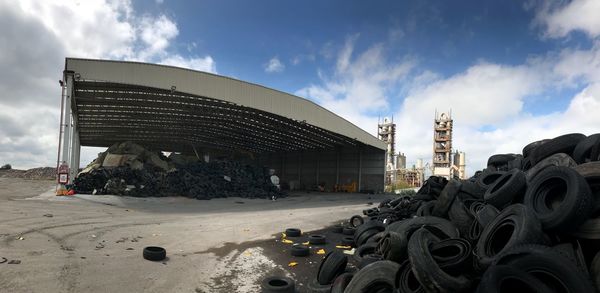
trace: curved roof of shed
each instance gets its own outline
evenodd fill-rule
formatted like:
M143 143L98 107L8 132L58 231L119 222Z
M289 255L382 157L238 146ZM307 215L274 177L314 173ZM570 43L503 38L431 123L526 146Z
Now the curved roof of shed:
M136 62L66 58L65 72L73 72L75 77L72 110L78 125L81 144L85 146L108 146L126 140L134 141L166 151L188 151L193 147L204 147L221 148L254 152L269 152L317 149L341 146L367 145L384 150L386 146L383 142L346 120L311 101L266 87L214 74L169 66Z

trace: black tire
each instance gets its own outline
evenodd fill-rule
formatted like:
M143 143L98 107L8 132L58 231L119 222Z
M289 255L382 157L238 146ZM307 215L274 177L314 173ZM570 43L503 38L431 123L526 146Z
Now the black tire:
M410 239L408 246L408 253L414 274L426 291L433 292L463 292L470 288L471 280L458 272L453 275L448 274L439 266L430 250L432 245L440 240L429 231L423 228L416 231Z
M549 167L539 173L532 182L527 191L524 202L525 205L532 209L534 214L540 221L544 230L559 232L568 232L577 229L591 215L593 200L591 191L585 179L576 171L570 168L558 166L556 167Z
M302 234L300 229L296 228L287 228L285 231L286 236L289 237L300 237L301 235Z
M543 170L549 167L554 166L563 166L571 168L577 166L577 163L568 155L564 153L557 153L546 158L541 161L527 171L526 174L527 182L530 182L534 180L536 175Z
M582 164L572 168L576 171L586 179L586 181L591 182L596 182L600 181L600 161L595 161L597 162L591 162Z
M482 278L477 289L476 293L502 293L513 292L536 293L551 293L556 291L551 289L545 284L534 276L523 271L516 267L504 265L490 267L485 273Z
M487 226L500 212L497 208L492 205L488 204L486 204L482 206L481 207L474 215L476 220L481 226L483 228L487 227Z
M324 285L319 284L319 283L316 278L307 283L308 291L310 293L329 293L331 292L331 288L332 286L330 284Z
M362 233L356 240L356 245L359 246L363 245L372 237L380 233L380 231L375 229L371 229Z
M461 235L467 235L474 219L469 210L461 200L455 200L450 209L448 215L451 222L455 224L455 225L459 230Z
M445 239L431 245L430 251L437 264L445 271L468 272L472 266L472 246L467 240L460 238L453 238L451 239Z
M354 234L354 240L358 247L362 244L358 241L364 232L371 231L371 230L377 232L375 233L385 230L385 226L382 222L371 220L356 228L356 232Z
M591 280L594 282L596 290L600 293L600 252L598 252L593 259L590 266L590 272L593 279Z
M345 290L352 279L354 275L354 273L344 273L336 277L331 287L331 293L344 293Z
M489 157L487 164L487 166L495 166L504 165L508 163L510 161L514 160L514 159L516 155L514 154L496 154Z
M500 255L496 262L499 265L510 265L517 268L538 278L557 292L593 292L595 291L591 282L585 275L580 273L580 271L573 262L554 252L551 248L539 245L523 245L525 246L516 247Z
M429 201L428 201L420 205L416 212L416 215L420 217L433 215L432 214L432 212L434 205L435 207L436 201L435 200Z
M308 240L309 240L309 244L317 245L321 245L326 243L326 239L325 235L319 234L312 234L314 235L309 235Z
M395 282L396 288L398 288L400 293L423 293L425 292L423 287L420 283L416 278L412 270L411 262L407 260L401 264L398 272L396 276Z
M343 237L341 241L341 244L344 246L349 246L354 247L356 246L353 237Z
M544 139L542 140L536 141L531 143L527 145L523 148L522 153L523 157L528 158L531 153L534 149L543 144L549 141L551 139Z
M575 237L583 239L600 239L600 217L595 217L597 218L591 218L587 220L581 225L580 225L577 229L573 234Z
M375 254L367 254L369 255L365 255L357 265L358 268L361 269L375 262L383 261L383 259L381 255Z
M291 247L290 252L292 256L301 257L305 257L310 255L310 250L307 246L301 245L295 245Z
M263 279L261 284L261 288L263 293L295 293L295 282L291 279L286 277L273 276Z
M478 258L480 268L487 268L502 253L507 251L516 246L527 244L536 244L543 243L544 239L541 224L530 209L521 204L514 204L504 209L488 226L484 228L476 245L475 253Z
M477 199L482 199L484 194L486 190L476 183L476 181L470 182L472 181L466 181L464 182L463 182L461 187L461 191L467 194L471 195L472 198Z
M382 231L370 237L365 243L379 243L379 242L383 237L385 235L385 231Z
M384 259L400 263L407 259L407 249L408 241L403 234L390 231L387 231L377 245L376 252L381 255Z
M355 228L351 227L343 227L343 229L342 233L345 235L354 235L355 233Z
M432 216L443 217L447 217L450 208L452 204L459 192L462 184L459 180L450 180L440 194L432 211Z
M557 153L562 153L571 154L579 142L580 142L587 137L583 134L575 133L564 135L554 138L547 142L535 148L530 155L531 160L534 165L536 164L545 158Z
M331 231L335 233L343 233L343 226L341 224L337 224L331 227Z
M161 261L165 259L166 257L166 251L164 248L156 246L148 246L143 249L143 258L147 260L154 261Z
M361 259L367 255L377 254L376 253L377 244L373 243L369 243L358 247L355 250L353 257L356 263L359 263L363 260Z
M573 155L572 156L575 161L578 164L580 164L588 162L593 159L591 158L592 148L600 142L600 132L589 136L584 139L578 143L573 151ZM594 158L595 161L598 158Z
M364 219L359 215L355 215L350 218L349 223L350 226L356 228L361 225L364 224Z
M399 269L399 264L389 261L379 261L368 265L355 274L346 288L344 292L347 293L380 292L393 292L395 285L395 277Z
M478 178L476 182L483 190L487 190L492 184L506 172L502 171L494 171L490 172L485 172L479 177Z
M424 227L434 233L439 239L452 238L456 238L460 235L459 231L453 223L445 219L431 216L424 217L417 217L408 219L390 224L386 229L386 231L391 231L404 234L404 235L408 240L413 232L422 227Z
M331 284L335 278L339 275L343 273L346 268L348 260L345 254L339 251L335 250L329 252L320 264L317 275L317 280L319 284L324 285Z
M524 194L526 187L526 178L524 173L520 170L514 169L504 174L494 182L495 183L488 188L484 195L484 201L494 206L500 210L512 202L514 198L520 197Z

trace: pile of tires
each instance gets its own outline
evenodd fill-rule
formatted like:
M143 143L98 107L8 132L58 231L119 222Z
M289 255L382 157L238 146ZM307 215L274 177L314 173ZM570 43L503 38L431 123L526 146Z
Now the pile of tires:
M149 166L139 169L135 169L128 166L122 166L111 168L99 167L88 172L79 174L74 180L74 188L77 193L84 194L106 194L141 197L183 196L198 199L207 199L228 197L259 198L283 197L285 194L276 189L269 181L268 170L229 160L215 160L208 163L204 162L189 162L167 171Z
M567 134L553 139L538 141L527 145L521 154L498 154L490 157L486 168L467 180L447 179L431 176L412 198L400 198L383 202L379 207L365 210L361 221L355 215L342 230L352 231L355 248L353 260L359 270L352 273L338 266L326 279L316 278L322 291L311 292L455 292L600 292L600 135ZM330 259L325 259L321 267L332 267Z

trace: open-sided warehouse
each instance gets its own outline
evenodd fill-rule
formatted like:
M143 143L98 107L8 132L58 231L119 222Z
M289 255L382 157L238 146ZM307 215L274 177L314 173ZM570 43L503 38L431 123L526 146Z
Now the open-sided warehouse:
M276 169L282 180L295 186L308 188L323 183L327 186L356 183L358 190L383 190L385 144L358 127L309 100L258 85L209 73L162 65L132 62L67 58L63 82L63 131L60 160L71 166L79 166L80 146L107 147L117 142L132 141L161 151L206 154L220 153L244 154L254 158L256 163ZM71 167L70 177L75 178L77 169Z

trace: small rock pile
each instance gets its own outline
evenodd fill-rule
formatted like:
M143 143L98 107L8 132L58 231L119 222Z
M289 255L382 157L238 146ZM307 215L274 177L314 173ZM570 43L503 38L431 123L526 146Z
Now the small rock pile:
M486 168L467 180L449 180L439 177L430 177L414 197L402 197L381 203L379 207L365 210L362 224L354 215L348 226L355 226L353 236L355 251L352 259L359 269L356 273L346 269L346 262L332 257L325 258L321 264L311 292L449 292L574 292L600 292L600 135L568 134L551 139L535 142L526 146L521 154L499 154L490 157Z
M265 198L280 197L284 195L273 186L268 179L268 170L230 160L213 160L209 162L205 162L195 157L189 157L173 153L168 158L159 152L153 152L131 142L112 145L106 152L102 153L75 178L73 186L76 192L83 194L107 194L145 197L182 196L199 199L208 199L234 196L248 198Z

